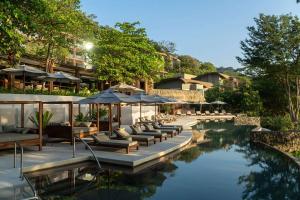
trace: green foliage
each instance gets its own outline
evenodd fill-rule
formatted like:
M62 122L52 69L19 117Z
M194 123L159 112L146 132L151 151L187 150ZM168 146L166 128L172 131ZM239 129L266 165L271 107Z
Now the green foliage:
M164 63L161 55L158 54L153 44L148 38L145 29L138 27L139 22L131 23L117 23L115 28L107 27L101 27L99 34L96 37L96 46L92 56L93 62L97 69L98 79L103 80L132 83L137 79L146 79L155 76L158 72L162 70Z
M300 85L299 87L300 69L300 22L297 16L285 15L278 16L272 15L270 16L261 14L258 18L255 19L256 26L248 27L249 34L249 38L241 42L241 46L243 53L243 57L237 57L238 61L244 65L248 74L252 75L259 84L256 84L261 93L267 108L271 107L270 114L274 107L269 105L274 101L277 105L280 113L285 112L287 107L291 118L294 123L298 123L300 104L298 96ZM261 83L266 83L265 79L268 81L266 87ZM277 88L271 86L273 85L277 87ZM274 99L279 98L278 101ZM272 90L268 91L271 87Z
M22 90L24 89L15 89L11 90L3 87L0 87L0 93L4 93L21 94L30 94L47 95L51 95L68 96L78 96L87 97L95 94L99 91L81 91L78 93L76 93L72 90L63 90L65 89L55 90L50 93L48 90L39 90L25 89L25 91Z
M99 108L99 118L101 118L106 117L108 113L107 109L103 108ZM97 111L95 110L93 110L92 114L91 119L96 120L97 118Z
M50 121L53 116L53 113L49 111L45 111L43 114L42 119L42 128L45 129L47 125L48 125ZM30 116L29 119L37 128L39 125L39 112L35 112L35 114Z
M259 116L263 108L261 100L258 91L254 90L251 86L242 86L236 90L228 89L222 89L218 87L213 88L205 92L205 95L206 101L210 102L218 100L226 102L231 110L236 113L244 113L250 116Z
M164 113L170 114L171 109L172 109L171 105L164 104L162 105L161 106L161 111L166 112Z
M90 120L90 118L88 114L84 115L84 114L80 112L79 114L75 116L75 121L78 122L89 122Z
M2 0L0 3L0 54L9 54L20 55L20 53L24 51L24 44L27 37L35 35L33 33L38 29L33 19L37 18L40 14L44 12L44 2L41 0L28 0L24 1L12 0Z
M210 72L214 72L216 71L216 67L211 63L207 62L200 62L199 60L188 55L182 55L178 56L178 58L181 62L175 65L173 71L179 73L186 73L190 74L199 75L204 74Z
M287 115L282 116L278 115L277 116L273 116L263 117L261 119L261 126L265 128L267 128L274 131L286 131L294 129L295 127L291 120L291 118Z

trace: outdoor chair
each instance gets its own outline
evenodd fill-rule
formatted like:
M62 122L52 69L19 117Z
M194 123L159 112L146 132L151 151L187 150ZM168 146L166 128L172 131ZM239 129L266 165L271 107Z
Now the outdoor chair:
M176 137L177 132L176 130L169 128L155 128L151 125L149 124L144 124L144 126L146 129L146 131L155 132L159 131L163 133L167 133L172 139L175 135Z
M220 115L219 111L215 110L214 113L216 115Z
M118 137L119 138L126 140L130 138L134 141L146 143L147 146L149 146L149 143L152 142L155 144L156 142L154 136L146 135L135 135L128 133L125 129L119 128L113 131Z
M205 115L207 116L211 115L210 111L205 111Z
M126 150L127 155L133 147L135 149L137 150L139 149L139 145L137 141L119 140L110 139L109 137L102 133L98 133L100 134L91 135L94 141L90 143L89 144L89 145L101 147L122 148L121 149L125 148Z
M163 139L167 140L167 136L169 136L165 133L157 132L151 132L142 130L141 127L133 125L129 127L132 129L132 133L135 135L140 135L153 136L154 138L158 138L160 141L161 143Z
M181 130L183 129L182 126L170 125L164 125L158 122L154 122L153 124L152 122L152 126L155 128L159 129L159 128L163 129L163 128L167 129L171 129L176 130L178 134L183 131Z
M198 115L198 116L202 114L201 111L196 111L196 115Z

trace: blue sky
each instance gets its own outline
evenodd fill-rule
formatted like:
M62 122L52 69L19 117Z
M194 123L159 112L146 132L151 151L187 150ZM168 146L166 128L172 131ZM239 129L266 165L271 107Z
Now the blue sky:
M253 25L253 18L258 16L259 13L270 14L286 14L290 13L295 15L300 13L300 4L296 4L296 0L82 0L82 7L84 11L90 14L95 14L100 24L113 26L117 22L130 21L128 22L140 21L142 27L145 27L150 38L157 41L168 40L176 43L177 47L177 53L190 55L197 58L202 61L208 61L213 63L217 66L234 67L240 67L240 64L236 61L235 57L241 55L240 45L240 41L245 39L247 36L246 26Z

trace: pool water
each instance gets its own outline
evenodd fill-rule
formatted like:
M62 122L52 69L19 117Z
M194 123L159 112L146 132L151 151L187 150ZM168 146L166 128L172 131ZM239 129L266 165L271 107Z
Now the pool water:
M188 199L217 200L237 200L241 199L250 200L295 200L300 199L300 171L295 164L281 155L270 150L249 144L249 134L252 127L236 127L231 123L226 122L218 123L205 123L196 125L194 129L210 129L207 134L207 138L211 139L210 143L193 146L175 155L163 162L154 165L149 168L131 169L125 169L107 166L103 172L97 172L97 168L91 163L80 164L66 169L60 169L28 175L37 189L42 199L80 199L84 200L93 199L132 199L176 199L184 200Z

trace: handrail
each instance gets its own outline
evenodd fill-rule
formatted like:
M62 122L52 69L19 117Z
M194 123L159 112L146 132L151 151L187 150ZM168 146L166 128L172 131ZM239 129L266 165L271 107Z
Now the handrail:
M103 169L102 168L99 162L99 161L95 155L95 154L91 147L83 140L79 137L74 136L73 139L73 157L74 159L76 155L75 154L76 149L75 145L76 143L76 139L80 140L90 151L92 154L94 158L97 163L99 169Z
M23 147L19 142L15 141L14 146L14 168L16 168L16 160L17 148L18 146L21 150L20 166L20 176L19 176L22 180L23 178L23 154L24 152Z
M27 200L34 199L38 200L39 199L37 193L37 192L29 179L24 175L25 176L23 176L26 181L30 187L32 191L34 194L34 196L26 199L29 199Z
M17 147L19 147L21 151L20 164L20 175L19 177L23 182L24 178L30 187L34 195L33 197L30 197L22 200L39 199L37 193L37 192L30 181L29 180L25 175L24 177L23 170L23 157L24 151L23 147L19 142L15 141L14 146L14 168L16 168L16 161Z

